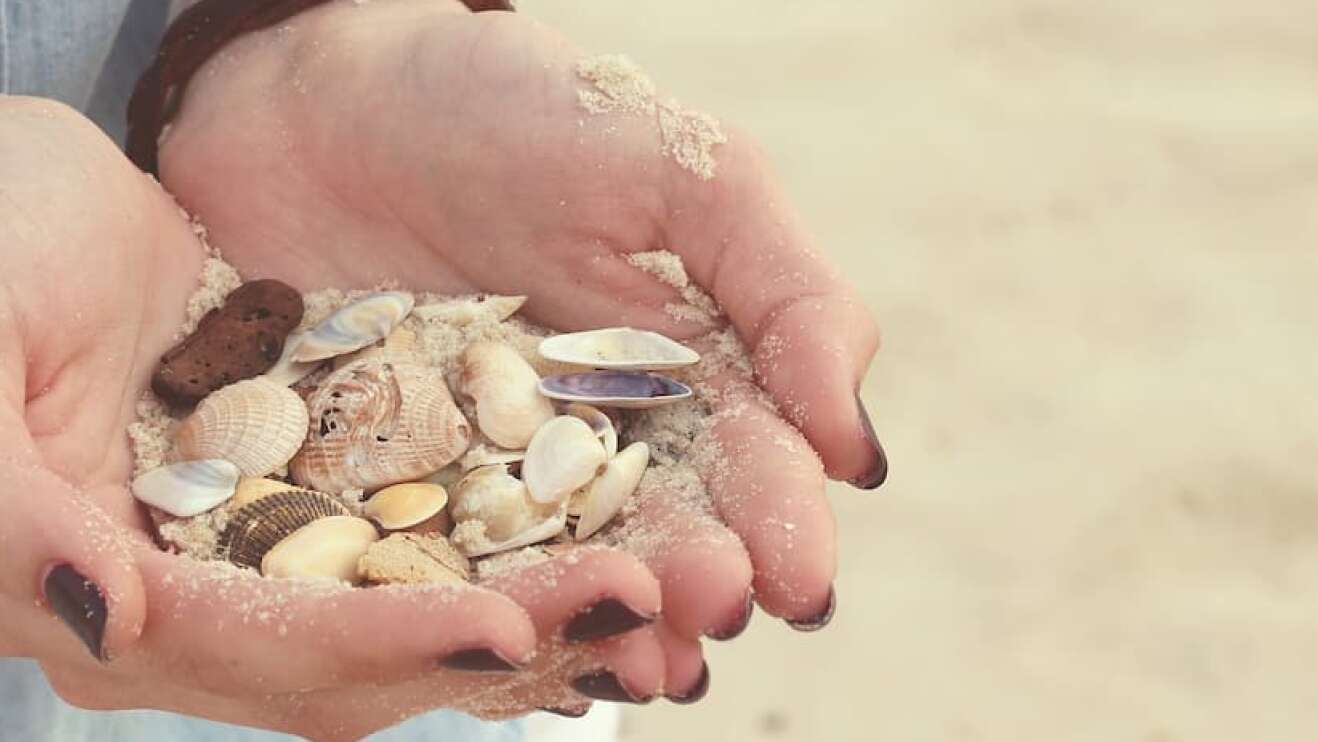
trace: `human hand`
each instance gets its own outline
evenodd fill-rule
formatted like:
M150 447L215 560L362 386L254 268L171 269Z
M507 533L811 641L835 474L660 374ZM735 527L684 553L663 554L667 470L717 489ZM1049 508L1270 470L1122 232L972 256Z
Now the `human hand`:
M739 132L717 149L718 177L704 182L664 157L654 116L589 116L577 106L576 49L536 22L507 13L470 14L456 2L381 0L364 5L330 4L234 42L195 77L160 152L165 186L205 222L228 258L249 274L278 277L301 288L366 285L391 278L438 291L526 294L528 319L561 330L630 323L693 339L711 328L673 318L663 307L679 299L676 290L628 263L630 253L665 248L681 254L695 282L715 297L755 356L755 381L770 393L777 410L750 394L737 374L710 381L741 392L720 395L721 420L712 435L733 457L732 474L708 479L724 523L688 520L659 501L647 503L639 517L676 535L670 545L645 556L646 569L593 576L599 596L662 589L663 618L657 625L626 637L632 654L602 658L632 695L683 694L700 678L699 635L735 633L746 613L749 588L766 612L810 624L829 612L835 563L832 516L823 497L824 473L874 486L887 470L854 396L877 342L876 328L852 290L819 257L758 153ZM545 643L565 612L521 583L499 586L529 611ZM559 585L577 586L591 571L560 564Z

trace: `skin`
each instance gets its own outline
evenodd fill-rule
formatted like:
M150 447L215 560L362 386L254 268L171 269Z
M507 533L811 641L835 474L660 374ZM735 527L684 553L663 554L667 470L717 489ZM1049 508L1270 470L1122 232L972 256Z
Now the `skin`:
M663 156L653 115L586 115L576 104L578 49L530 19L503 13L471 14L455 2L376 0L363 6L335 2L233 43L197 75L161 150L162 182L180 203L207 223L213 243L248 277L277 277L303 289L360 286L402 277L406 286L440 291L526 294L528 319L562 331L631 323L699 343L709 328L676 321L663 309L678 293L625 261L630 253L665 248L681 254L694 281L717 299L756 362L753 378L730 373L708 380L720 417L710 436L732 456L730 476L708 476L720 519L690 519L655 497L637 517L674 537L644 558L600 548L502 577L484 588L436 587L410 591L310 591L263 579L219 584L206 567L157 551L125 487L132 459L122 432L160 354L169 347L204 256L174 203L79 115L47 101L0 99L0 337L12 351L0 357L0 467L11 488L0 541L13 563L0 574L0 654L37 656L61 696L87 708L154 707L329 740L354 739L434 707L460 708L493 719L542 706L583 710L591 701L567 687L578 674L606 667L637 697L685 693L701 674L700 637L735 622L751 589L764 612L791 620L815 616L826 604L835 569L834 524L822 492L826 478L855 479L874 465L853 395L877 345L877 330L850 287L818 256L759 152L736 130L715 150L719 175L705 182ZM68 561L108 594L107 664L95 662L42 604L40 585L47 566ZM661 618L623 636L572 646L560 638L564 622L605 596ZM437 670L437 659L469 647L488 647L530 666L514 675ZM281 622L252 621L244 606L279 600Z

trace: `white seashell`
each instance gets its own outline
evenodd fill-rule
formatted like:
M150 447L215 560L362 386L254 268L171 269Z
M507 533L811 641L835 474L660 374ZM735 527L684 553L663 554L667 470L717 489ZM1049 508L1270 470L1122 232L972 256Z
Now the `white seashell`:
M564 408L564 414L581 419L589 425L604 445L607 458L611 459L618 453L618 435L612 419L603 411L584 403L569 403Z
M298 362L293 360L293 355L306 333L292 333L286 339L281 356L272 368L256 378L261 378L281 386L292 386L316 370L322 365L322 361Z
M414 482L394 485L385 488L374 494L364 505L364 515L386 530L392 531L410 529L429 520L442 513L448 501L448 494L444 487L435 484Z
M229 385L207 396L181 424L176 435L176 446L181 460L223 459L235 464L246 477L263 477L288 463L298 451L307 433L307 409L300 396L290 389L267 380L254 378Z
M483 296L458 298L434 304L419 306L414 309L414 314L426 320L436 320L458 326L464 326L480 319L489 319L495 322L502 322L517 312L526 302L527 296L510 296L487 295Z
M475 470L466 476L453 490L449 508L455 527L452 538L469 556L489 544L500 544L514 541L546 520L555 518L560 508L556 505L543 505L531 499L524 483L511 475L506 465L492 465Z
M635 492L641 481L649 464L650 456L649 446L643 442L637 442L630 445L609 462L604 472L587 487L581 502L580 518L577 523L574 538L579 541L593 535L619 512L628 498Z
M330 516L313 521L294 532L274 546L261 561L261 573L267 577L333 579L353 583L358 581L358 562L380 536L372 522L351 516Z
M138 500L176 517L191 517L210 510L224 503L232 497L240 475L238 468L230 462L222 460L202 460L178 463L151 470L142 474L131 483L130 490Z
M660 370L692 365L700 362L700 355L693 350L671 339L657 333L625 327L618 327L559 335L542 340L539 349L540 355L549 360L595 368L617 370Z
M497 464L508 464L520 462L525 459L525 450L508 450L487 445L482 442L471 447L462 458L460 463L463 473L482 467Z
M522 466L522 477L533 500L540 503L556 503L564 500L573 492L586 484L599 474L607 459L605 448L589 425L580 419L572 416L558 416L540 428L529 445Z
M464 392L476 401L478 427L487 437L503 449L524 449L539 427L554 417L553 404L539 392L539 377L527 361L511 346L499 342L485 341L472 344L464 354L461 384Z
M467 557L483 556L526 546L553 538L566 530L566 506L560 506L548 517L527 528L512 538L499 542L492 542L486 537L469 537L469 534L476 534L480 532L480 528L460 532L456 528L451 539Z
M317 361L352 352L385 338L412 310L414 299L410 294L402 292L382 292L373 294L346 305L308 332L293 352L292 360L300 362Z
M311 423L306 442L290 463L290 471L295 481L315 490L338 492L353 488L372 490L392 484L418 480L452 463L466 451L472 437L471 427L453 401L441 371L416 364L367 359L336 372L322 382L308 400Z
M236 510L273 494L297 490L300 488L282 481L265 478L242 477L238 482L231 503L232 509Z

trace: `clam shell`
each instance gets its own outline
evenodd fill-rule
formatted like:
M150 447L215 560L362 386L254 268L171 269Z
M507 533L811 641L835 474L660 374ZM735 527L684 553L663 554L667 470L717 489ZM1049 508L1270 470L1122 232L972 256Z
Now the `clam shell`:
M176 517L191 517L210 510L224 503L232 497L240 475L238 468L228 461L212 459L177 463L150 470L133 480L130 486L131 492L138 500Z
M512 347L503 343L485 341L472 344L463 355L462 390L476 401L478 427L487 437L503 449L524 449L539 427L554 417L553 405L538 390L539 377L529 363Z
M415 482L393 485L376 492L364 505L364 515L389 531L408 529L432 518L443 511L449 499L445 488L435 484Z
M283 539L309 523L319 519L332 516L349 515L348 509L334 497L320 492L291 490L286 492L269 495L232 513L228 524L220 537L220 556L240 566L259 568L265 555Z
M661 375L638 372L600 371L547 377L540 382L540 391L545 397L566 402L579 402L597 406L627 409L648 409L689 399L693 394L692 389L673 379Z
M452 493L449 511L456 525L454 533L455 542L459 531L471 532L470 526L463 528L464 523L480 522L484 539L493 543L511 540L555 514L557 505L544 506L532 500L524 483L511 475L506 465L492 465L475 470L462 479ZM459 542L460 547L470 556L471 552Z
M553 538L563 532L566 527L566 506L560 506L548 517L531 525L507 540L496 542L483 535L479 527L468 531L456 529L452 537L455 544L467 557L479 557L526 546Z
M306 434L307 408L296 392L267 380L253 378L227 386L207 396L181 424L176 434L176 447L183 460L224 459L236 465L245 477L262 477L285 465L297 452Z
M588 424L601 441L605 448L607 458L611 459L618 453L618 436L617 431L611 418L601 410L583 403L569 403L563 409L564 414L581 419Z
M471 427L453 401L441 371L416 364L369 359L336 371L317 388L308 401L311 422L306 442L289 465L294 480L313 489L336 492L353 488L372 490L392 484L417 480L445 467L464 453L472 437Z
M244 477L239 480L230 505L232 509L242 508L260 500L269 495L296 490L297 488L285 482L273 479Z
M305 334L293 353L292 360L298 362L318 361L352 352L385 338L412 310L414 299L410 294L402 292L381 292L364 297L343 307Z
M528 446L526 457L522 464L522 477L533 500L540 503L558 503L597 476L607 460L605 447L587 423L577 417L559 416L542 426Z
M594 534L618 513L640 484L650 461L650 448L645 442L637 442L630 445L609 462L603 473L588 486L582 499L580 517L576 525L574 536L576 540L582 540Z
M290 578L333 579L351 583L359 582L358 563L380 536L370 521L351 516L337 515L315 520L287 536L266 553L260 564L261 573L267 577Z
M625 327L617 327L559 335L544 339L539 346L540 355L547 359L569 364L616 370L658 370L676 368L696 364L701 360L697 352L661 334Z
M527 296L511 296L486 295L482 296L457 298L434 304L419 306L413 310L414 314L422 319L439 321L458 326L464 326L481 319L488 319L497 322L502 322L517 312L526 302Z
M285 342L281 356L269 370L255 378L261 378L281 386L292 386L316 370L322 365L322 361L298 362L293 360L293 355L306 333L293 333L288 336Z

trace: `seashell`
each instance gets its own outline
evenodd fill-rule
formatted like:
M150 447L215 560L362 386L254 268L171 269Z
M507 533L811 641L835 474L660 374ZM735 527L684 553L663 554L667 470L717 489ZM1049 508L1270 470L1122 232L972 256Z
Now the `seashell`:
M228 524L220 537L220 556L240 566L259 568L265 555L283 539L309 523L325 517L350 515L348 509L334 497L320 492L300 490L291 490L269 495L232 513Z
M566 527L566 506L559 506L548 517L534 523L510 538L503 541L492 541L488 536L485 524L481 521L468 521L457 525L451 537L453 542L467 557L479 557L526 546L553 538L563 532Z
M375 584L417 584L467 581L471 569L468 559L444 537L409 533L394 533L371 545L365 555L359 560L358 569L360 577Z
M414 301L410 294L402 292L381 292L364 297L343 307L305 334L292 355L293 360L299 362L317 361L352 352L385 338L411 311Z
M616 370L660 370L692 365L700 361L699 353L665 336L653 332L622 327L558 335L543 340L539 347L540 355L547 359L569 364Z
M297 383L322 366L322 361L298 362L293 360L293 355L306 333L293 333L288 336L285 342L281 356L269 370L255 378L261 378L281 386L291 386Z
M638 372L600 371L547 377L540 382L539 389L544 396L564 402L581 402L601 407L610 407L628 409L648 409L688 399L693 395L692 389L673 379L661 375Z
M545 520L554 516L558 508L557 504L545 506L532 500L524 483L511 475L506 465L493 465L474 470L455 487L451 497L449 511L455 523L454 540L464 523L478 522L482 525L481 532L487 541L497 543L511 540ZM464 548L464 554L474 555ZM469 524L465 531L472 531Z
M580 517L576 525L574 537L579 541L593 535L619 512L628 498L636 491L647 469L650 458L649 446L643 442L637 442L630 445L609 462L603 473L588 486L582 499Z
M556 503L564 500L573 492L589 482L599 474L607 459L605 447L587 423L577 417L559 416L542 426L528 446L526 457L522 464L522 477L533 500L540 503Z
M525 459L525 450L508 450L490 446L482 442L469 448L462 458L460 463L463 473L482 467L497 464L513 464Z
M364 515L389 531L411 529L445 514L444 509L448 501L448 495L444 487L435 484L415 482L393 485L376 492L364 505ZM442 530L442 523L434 523L435 527L428 530Z
M440 370L415 364L369 359L341 369L325 379L308 400L311 423L306 442L289 465L293 480L314 489L336 492L352 488L372 490L395 483L415 481L450 464L466 451L472 436L471 427L453 401Z
M359 581L358 564L373 543L379 540L379 535L374 525L369 521L351 516L335 515L312 521L281 540L262 559L260 569L263 576L279 578L293 578L334 579L354 584Z
M223 459L235 464L246 477L262 477L285 465L298 451L306 434L307 408L298 394L287 387L262 379L249 379L228 386L206 397L181 424L176 435L176 447L183 460Z
M299 490L296 487L285 482L273 479L244 477L239 480L230 505L231 509L239 509L258 501L269 495L285 492Z
M461 384L464 392L476 401L477 421L481 431L496 444L506 449L524 449L539 427L554 417L553 405L538 390L539 377L527 361L511 346L499 342L485 341L472 344L464 354Z
M130 486L131 492L138 500L176 517L189 517L201 514L222 504L232 497L240 475L238 467L225 460L212 459L177 463L150 470L133 480Z
M618 435L612 419L605 413L599 409L583 403L570 403L564 407L564 414L581 419L589 425L592 430L601 441L605 448L607 458L611 459L618 453Z
M412 311L415 315L426 320L436 320L458 326L465 326L481 319L488 319L494 322L502 322L517 312L527 301L527 296L511 296L486 295L482 296L458 298L434 304L419 306Z
M346 355L335 357L332 363L332 369L338 370L355 362L371 358L378 358L398 362L410 362L415 360L414 352L417 338L413 331L403 326L398 326L384 340Z

